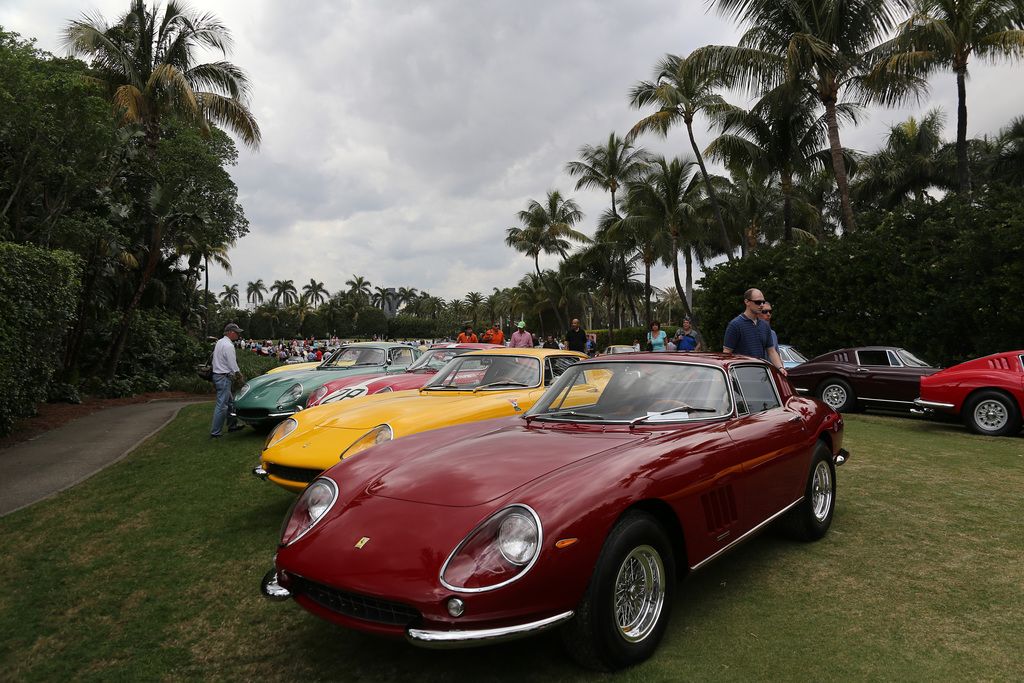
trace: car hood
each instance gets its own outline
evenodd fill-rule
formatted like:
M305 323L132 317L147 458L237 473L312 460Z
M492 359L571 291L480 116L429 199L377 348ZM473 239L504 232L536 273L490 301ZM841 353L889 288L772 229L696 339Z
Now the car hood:
M649 434L613 433L552 428L539 429L519 424L509 425L505 419L502 426L484 431L477 436L451 443L444 443L444 430L427 432L387 444L390 464L373 478L364 491L371 496L449 507L471 507L493 501L542 476L590 457L645 440ZM377 455L368 451L360 457L373 458Z
M461 404L465 404L468 410L475 412L486 410L496 402L505 406L519 398L524 401L524 409L533 404L526 400L527 391L491 392L473 394L469 392L419 392L415 389L391 394L377 394L370 397L360 397L358 406L352 401L336 403L338 410L325 410L323 415L315 423L315 428L369 429L385 423L401 422L415 424L430 420L440 426L450 423L454 416L451 411ZM402 429L393 425L400 437Z

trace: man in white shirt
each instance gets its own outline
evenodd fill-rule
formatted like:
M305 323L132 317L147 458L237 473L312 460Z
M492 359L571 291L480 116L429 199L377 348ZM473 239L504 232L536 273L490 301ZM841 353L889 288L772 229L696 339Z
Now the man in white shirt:
M229 433L244 429L246 425L239 425L233 411L232 379L237 378L240 382L243 377L237 365L235 343L243 330L236 324L231 322L225 327L224 335L215 346L212 359L213 383L216 389L217 399L211 427L210 438L220 438L226 419Z

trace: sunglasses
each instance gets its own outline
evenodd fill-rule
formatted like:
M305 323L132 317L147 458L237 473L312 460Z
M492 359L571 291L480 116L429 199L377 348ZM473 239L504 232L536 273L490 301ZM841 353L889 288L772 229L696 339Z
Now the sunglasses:
M761 313L764 314L771 315L772 311L770 309L768 310L762 310Z
M766 303L766 301L762 299L760 300L748 300L755 304L760 306Z

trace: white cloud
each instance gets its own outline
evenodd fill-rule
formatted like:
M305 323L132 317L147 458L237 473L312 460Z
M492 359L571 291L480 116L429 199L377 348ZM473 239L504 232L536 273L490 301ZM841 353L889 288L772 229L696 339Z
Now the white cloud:
M609 201L601 192L573 192L574 182L561 171L582 144L599 144L613 131L623 134L642 114L629 108L626 93L636 81L650 78L654 63L667 52L685 54L705 44L735 43L736 30L701 4L664 0L635 0L626 4L588 0L520 0L514 3L465 0L310 1L290 4L260 0L192 0L192 6L215 14L235 35L232 61L247 71L253 83L252 107L263 132L260 152L242 151L232 172L252 231L231 252L233 275L213 269L211 288L236 282L242 291L249 280L293 279L300 286L313 277L335 292L355 273L383 286L410 286L447 298L511 285L532 268L532 262L503 245L504 233L530 198L542 199L550 188L575 198L587 214L586 233ZM92 8L112 22L129 6L127 0L100 0L84 6L67 0L6 0L0 10L0 27L39 39L39 46L58 55L60 27ZM1006 87L1019 79L1019 71L972 63L969 135L994 131L1022 112L1024 90ZM865 126L843 132L844 144L862 150L878 148L887 125L924 112L930 104L874 113ZM955 128L955 80L951 73L934 77L932 100L946 108L949 137ZM670 156L690 151L681 129L665 140L643 139L643 145ZM699 125L698 142L705 146L712 136ZM669 274L657 273L656 284L669 284Z

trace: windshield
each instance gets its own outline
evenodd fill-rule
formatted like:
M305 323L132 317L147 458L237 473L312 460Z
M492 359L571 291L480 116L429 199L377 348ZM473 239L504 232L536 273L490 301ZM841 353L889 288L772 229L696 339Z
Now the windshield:
M359 347L351 346L339 349L333 356L322 362L318 369L332 369L365 365L383 365L387 357L383 349L371 347Z
M724 371L718 367L681 363L646 362L581 363L568 368L552 387L525 415L530 418L563 422L588 422L599 421L622 422L673 422L722 417L732 414L732 404Z
M432 372L436 372L440 370L449 362L457 356L469 351L474 350L469 348L439 348L428 350L414 363L407 370L411 372L417 371Z
M541 381L541 363L539 358L510 355L480 355L466 354L459 356L452 361L429 382L425 385L423 389L438 390L506 390L540 386Z

